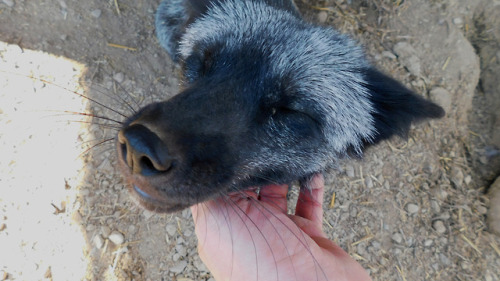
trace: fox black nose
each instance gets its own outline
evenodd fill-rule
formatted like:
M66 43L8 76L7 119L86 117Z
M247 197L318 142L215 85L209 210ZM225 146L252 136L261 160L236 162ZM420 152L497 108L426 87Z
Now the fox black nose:
M157 134L144 126L139 124L134 124L121 130L118 135L118 141L123 159L134 174L140 174L144 176L149 176L159 174L168 171L172 166L173 162L173 158L169 155L167 147Z

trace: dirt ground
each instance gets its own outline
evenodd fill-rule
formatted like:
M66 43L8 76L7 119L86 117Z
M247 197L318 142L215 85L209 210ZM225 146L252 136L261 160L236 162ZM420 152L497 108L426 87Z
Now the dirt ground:
M130 200L124 183L115 168L115 154L112 139L116 133L116 123L98 117L122 120L135 109L152 101L167 99L178 92L178 70L158 44L154 34L154 12L159 1L1 0L0 9L0 280L214 280L195 252L197 243L189 210L169 215L146 212ZM335 27L351 35L366 47L367 55L375 65L402 81L417 92L443 105L448 113L444 119L415 125L407 139L393 139L369 150L363 160L347 160L327 175L324 227L329 236L364 266L375 280L500 280L500 239L485 221L491 202L486 194L489 186L500 173L500 87L497 82L500 71L500 0L455 0L373 1L321 0L297 2L302 13L310 20Z

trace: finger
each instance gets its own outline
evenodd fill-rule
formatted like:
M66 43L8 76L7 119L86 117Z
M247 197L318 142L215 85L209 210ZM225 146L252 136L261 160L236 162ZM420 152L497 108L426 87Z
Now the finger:
M321 226L319 226L314 222L308 219L294 215L289 215L289 217L297 226L301 230L308 236L313 237L322 237L327 238L326 234L323 231Z
M323 200L324 190L324 179L322 174L317 174L313 176L309 185L311 189L301 189L297 203L296 208L296 215L305 218L314 222L314 224L321 227L322 226L323 212L322 204Z
M285 213L287 212L287 201L286 197L288 190L288 185L285 184L281 185L276 185L272 184L274 185L269 185L261 187L259 194L259 198L261 202L266 202Z

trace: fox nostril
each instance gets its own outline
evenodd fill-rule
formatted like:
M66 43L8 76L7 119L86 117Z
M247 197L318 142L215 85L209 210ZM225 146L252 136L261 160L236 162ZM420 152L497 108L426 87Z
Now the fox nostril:
M121 130L118 135L118 141L123 159L134 173L147 176L155 175L167 171L172 167L173 159L169 154L166 146L159 136L143 125L135 124Z

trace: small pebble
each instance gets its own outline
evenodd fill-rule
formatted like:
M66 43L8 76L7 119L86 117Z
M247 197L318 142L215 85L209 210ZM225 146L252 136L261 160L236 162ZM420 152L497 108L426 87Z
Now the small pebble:
M358 212L357 207L356 209L353 205L349 210L349 213L350 217L355 218L357 216Z
M67 5L65 1L61 0L59 0L59 3L62 9L67 9Z
M125 239L122 233L119 232L115 230L109 235L108 239L116 245L120 245L124 243Z
M462 18L456 17L458 18L454 18L453 21L453 22L455 25L459 25L463 24L463 22Z
M490 186L487 194L489 201L489 209L487 215L487 221L489 230L494 233L500 236L500 177L497 177L494 183Z
M115 74L114 73L113 78L116 82L121 83L124 81L124 74L120 72Z
M175 246L177 253L178 253L182 256L186 256L187 252L186 248L180 244L178 244Z
M426 247L430 247L433 243L433 240L431 239L426 239L424 242L424 246Z
M382 52L382 57L388 58L392 60L396 60L397 58L395 54L394 56L394 53L387 51Z
M415 204L411 203L410 203L406 206L406 210L407 208L408 213L413 214L417 213L419 210L419 206Z
M416 76L420 76L421 72L421 65L420 60L415 49L409 43L405 42L399 42L394 46L393 50L401 64L412 74Z
M403 240L403 238L401 234L400 233L396 233L392 235L392 240L397 243L400 244Z
M130 225L128 228L128 229L127 233L130 234L135 234L137 230L137 227L134 225Z
M444 212L438 217L444 220L448 220L451 216L449 212L447 211Z
M328 13L325 11L320 11L318 14L318 21L321 23L325 23L328 17Z
M457 167L453 167L451 173L451 180L456 187L458 188L462 186L464 179L464 175L461 169Z
M102 11L100 9L96 9L96 10L91 11L91 16L95 18L99 18L101 15Z
M86 231L89 232L90 232L94 230L95 230L95 225L91 224L88 224L86 227Z
M347 176L351 178L353 178L355 176L354 167L350 165L349 165L345 167L345 171Z
M169 271L177 274L181 273L185 269L187 265L187 261L183 260L176 265L170 268L169 267Z
M439 257L442 263L442 264L447 265L447 266L451 264L451 262L449 258L445 255L441 253L440 255L439 253Z
M365 179L365 184L367 188L373 188L374 184L373 186L373 182L371 178L372 177L367 176Z
M470 184L472 179L470 175L467 175L466 177L465 175L464 182L467 186L468 185Z
M167 224L166 227L166 231L170 237L172 237L176 235L177 231L177 227L175 225L171 224Z
M199 271L204 272L208 272L208 270L203 262L199 259L195 259L193 262L194 267Z
M111 228L110 230L109 226L105 225L101 227L101 233L104 238L108 238L111 232Z
M451 110L452 102L452 95L446 89L439 87L437 87L432 89L429 93L429 97L431 100L439 105L443 108L445 112L449 112Z
M3 3L10 7L13 7L14 5L14 1L12 0L3 0Z
M102 248L104 244L104 240L102 236L99 234L94 237L93 242L95 246L97 249L101 249Z
M446 232L446 228L443 222L444 221L438 220L436 220L435 222L434 220L433 227L438 233L442 234Z
M479 214L480 213L481 215L485 215L487 212L488 211L486 207L481 205L476 208Z

